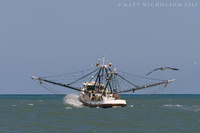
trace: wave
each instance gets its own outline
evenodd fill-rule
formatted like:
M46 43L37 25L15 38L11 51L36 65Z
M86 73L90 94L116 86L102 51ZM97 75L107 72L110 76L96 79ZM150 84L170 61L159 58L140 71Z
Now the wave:
M30 103L26 105L30 106L33 106L35 104Z
M82 108L84 105L83 104L79 99L79 95L77 94L69 94L65 96L64 99L64 104L68 104L73 106L77 108ZM66 109L70 109L72 108L68 108Z
M200 107L196 105L189 106L187 105L173 104L168 104L161 106L164 107L175 109L179 109L189 111L200 112Z
M176 105L170 104L165 104L167 105L163 105L163 107L183 107L183 105L177 104Z

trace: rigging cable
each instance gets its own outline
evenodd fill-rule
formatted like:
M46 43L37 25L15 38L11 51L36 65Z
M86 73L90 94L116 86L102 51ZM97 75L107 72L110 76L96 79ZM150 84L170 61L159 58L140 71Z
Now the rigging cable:
M131 76L138 77L142 79L155 80L160 81L164 81L166 80L153 78L142 76L141 76L129 73L118 70L118 72L120 72L124 74L130 75Z
M68 85L72 84L88 76L98 70L100 68L96 69L90 73L74 81L66 85Z
M151 92L150 91L148 95L155 94L160 91L164 89L165 88L167 83L162 87L163 86L159 87Z
M53 75L41 77L42 78L44 79L47 78L62 77L60 76L67 77L69 75L71 76L69 77L73 77L69 74L73 74L82 72L82 73L86 71L89 71L94 69L96 68L91 68L93 69L88 69L75 72L68 73L64 74Z
M45 83L46 86L42 85L41 83L39 83L34 80L33 81L40 85L47 90L53 93L53 94L59 95L60 94L63 94L49 87ZM44 83L43 83L44 84ZM59 93L59 94L58 94Z

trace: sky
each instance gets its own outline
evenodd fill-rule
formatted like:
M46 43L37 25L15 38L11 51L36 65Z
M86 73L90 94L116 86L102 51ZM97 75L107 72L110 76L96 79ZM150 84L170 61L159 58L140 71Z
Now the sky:
M97 63L99 59L105 55L109 61L114 64L118 65L117 69L127 72L143 76L153 69L166 66L179 68L179 71L168 70L162 71L157 71L148 76L155 78L168 79L176 79L176 81L170 84L163 90L158 93L163 94L200 94L200 89L199 85L200 79L200 22L200 2L196 0L96 0L28 0L1 0L0 5L0 94L52 94L31 80L31 76L42 76L66 73L82 70L90 68L89 65ZM58 88L64 93L74 93L74 91L64 88ZM147 93L147 90L135 92L141 94Z

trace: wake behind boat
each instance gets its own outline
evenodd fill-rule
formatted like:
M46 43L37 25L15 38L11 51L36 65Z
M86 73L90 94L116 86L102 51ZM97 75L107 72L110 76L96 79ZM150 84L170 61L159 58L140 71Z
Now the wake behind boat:
M72 89L78 91L80 91L80 100L85 106L94 107L100 107L104 108L113 107L122 107L126 106L126 100L122 99L121 98L118 94L119 94L132 91L134 92L137 90L143 89L155 86L159 86L164 85L164 87L166 87L168 83L169 83L175 80L165 80L149 78L131 74L126 73L121 71L117 72L115 66L108 62L105 65L105 58L103 58L102 65L101 64L101 60L95 65L95 69L91 69L67 74L56 75L43 77L38 77L32 76L32 79L36 80L47 89L53 92L54 93L58 93L58 92L52 89L45 84L43 83L45 82L56 85L61 86ZM126 79L127 76L130 79L134 79L135 83L134 83ZM74 87L80 83L81 82L82 82L82 86L80 87ZM68 81L68 83L62 83L57 81ZM89 70L89 73L85 73L85 71L88 72ZM143 83L149 83L147 84L143 85L145 84ZM151 82L153 81L154 83Z

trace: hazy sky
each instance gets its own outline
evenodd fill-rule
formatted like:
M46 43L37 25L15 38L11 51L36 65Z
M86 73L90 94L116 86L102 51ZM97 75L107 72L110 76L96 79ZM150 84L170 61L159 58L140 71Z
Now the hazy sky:
M31 75L40 76L44 76L71 72L90 68L89 65L97 63L99 59L106 55L109 61L118 65L117 69L143 76L150 71L158 67L167 66L179 68L181 71L164 70L166 71L157 71L148 76L165 79L176 79L176 81L170 84L163 90L158 93L171 94L200 94L200 89L199 85L200 81L200 4L199 0L98 0L19 0L0 0L0 94L45 94L49 92L31 80ZM75 91L64 88L60 89L65 93L72 93ZM146 94L147 90L143 91L136 92Z

